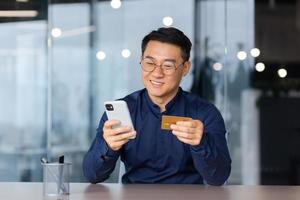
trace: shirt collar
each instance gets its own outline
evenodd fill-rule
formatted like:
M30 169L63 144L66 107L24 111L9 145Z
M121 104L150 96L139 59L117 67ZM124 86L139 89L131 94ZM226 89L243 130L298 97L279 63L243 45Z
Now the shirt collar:
M152 101L149 96L147 89L145 92L144 98L145 96L146 103L149 107L152 112L157 116L162 116L160 115L164 113L166 113L166 115L179 100L182 95L183 91L181 87L179 87L179 88L176 95L175 96L171 101L166 104L166 110L162 113L161 113L160 108L159 106L152 102Z

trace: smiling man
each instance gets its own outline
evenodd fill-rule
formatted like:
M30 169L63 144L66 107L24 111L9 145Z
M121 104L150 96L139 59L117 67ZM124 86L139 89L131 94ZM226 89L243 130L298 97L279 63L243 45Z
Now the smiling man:
M84 176L92 183L98 183L106 180L114 169L119 156L124 163L126 171L122 178L122 183L159 183L182 184L201 184L205 182L211 185L223 185L229 177L231 169L231 161L225 137L226 132L223 118L215 106L190 93L183 91L179 86L182 79L189 71L192 64L189 60L192 43L181 30L171 28L160 28L146 35L142 42L142 53L140 62L142 70L142 77L145 89L135 92L122 99L127 102L133 122L135 128L125 126L113 129L112 126L119 124L118 120L108 120L105 113L102 117L97 130L97 134L89 150L84 158L83 165ZM170 126L170 130L161 129L162 117L165 115L188 117L186 121L180 121Z

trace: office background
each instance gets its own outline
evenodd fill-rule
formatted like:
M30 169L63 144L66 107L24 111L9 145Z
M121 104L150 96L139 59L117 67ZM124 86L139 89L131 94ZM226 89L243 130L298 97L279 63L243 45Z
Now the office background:
M103 101L117 99L143 87L140 75L140 44L143 36L152 30L162 26L174 26L184 31L193 42L192 57L192 70L182 83L183 89L193 92L214 103L222 112L228 130L227 139L233 163L229 184L274 184L291 185L300 184L300 127L299 123L300 99L299 40L300 24L300 0L132 0L114 1L80 0L1 0L0 5L0 181L42 181L40 158L44 156L54 160L63 153L68 161L72 162L72 182L84 182L81 165L83 157L95 135L95 129L104 110ZM107 182L117 182L119 173L118 166Z

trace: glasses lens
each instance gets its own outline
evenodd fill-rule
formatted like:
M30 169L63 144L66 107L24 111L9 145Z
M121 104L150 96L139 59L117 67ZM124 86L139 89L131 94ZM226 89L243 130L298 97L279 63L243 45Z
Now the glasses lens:
M155 63L150 59L143 59L141 62L141 63L143 70L148 71L146 72L151 72L153 71L155 67Z
M151 72L155 70L156 67L159 67L152 59L146 58L141 61L141 66L143 70L147 72ZM169 75L173 74L176 70L176 66L174 62L167 61L163 63L162 62L161 68L165 74Z
M164 62L162 65L163 72L166 74L172 74L175 70L176 68L175 63L171 62Z

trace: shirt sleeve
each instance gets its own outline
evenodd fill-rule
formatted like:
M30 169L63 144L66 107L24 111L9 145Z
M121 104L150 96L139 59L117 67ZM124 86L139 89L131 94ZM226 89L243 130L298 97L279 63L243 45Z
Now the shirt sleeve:
M206 116L203 120L204 126L204 132L203 136L199 145L193 146L190 147L193 160L196 169L201 175L206 183L210 185L223 185L229 177L231 170L231 160L228 149L225 135L226 133L224 121L219 111L213 105L208 111Z
M117 161L120 154L118 151L114 151L109 148L103 138L103 126L107 118L105 114L104 113L99 123L96 136L90 148L84 157L83 162L83 172L88 181L92 183L97 183L105 181L107 179L114 169Z

